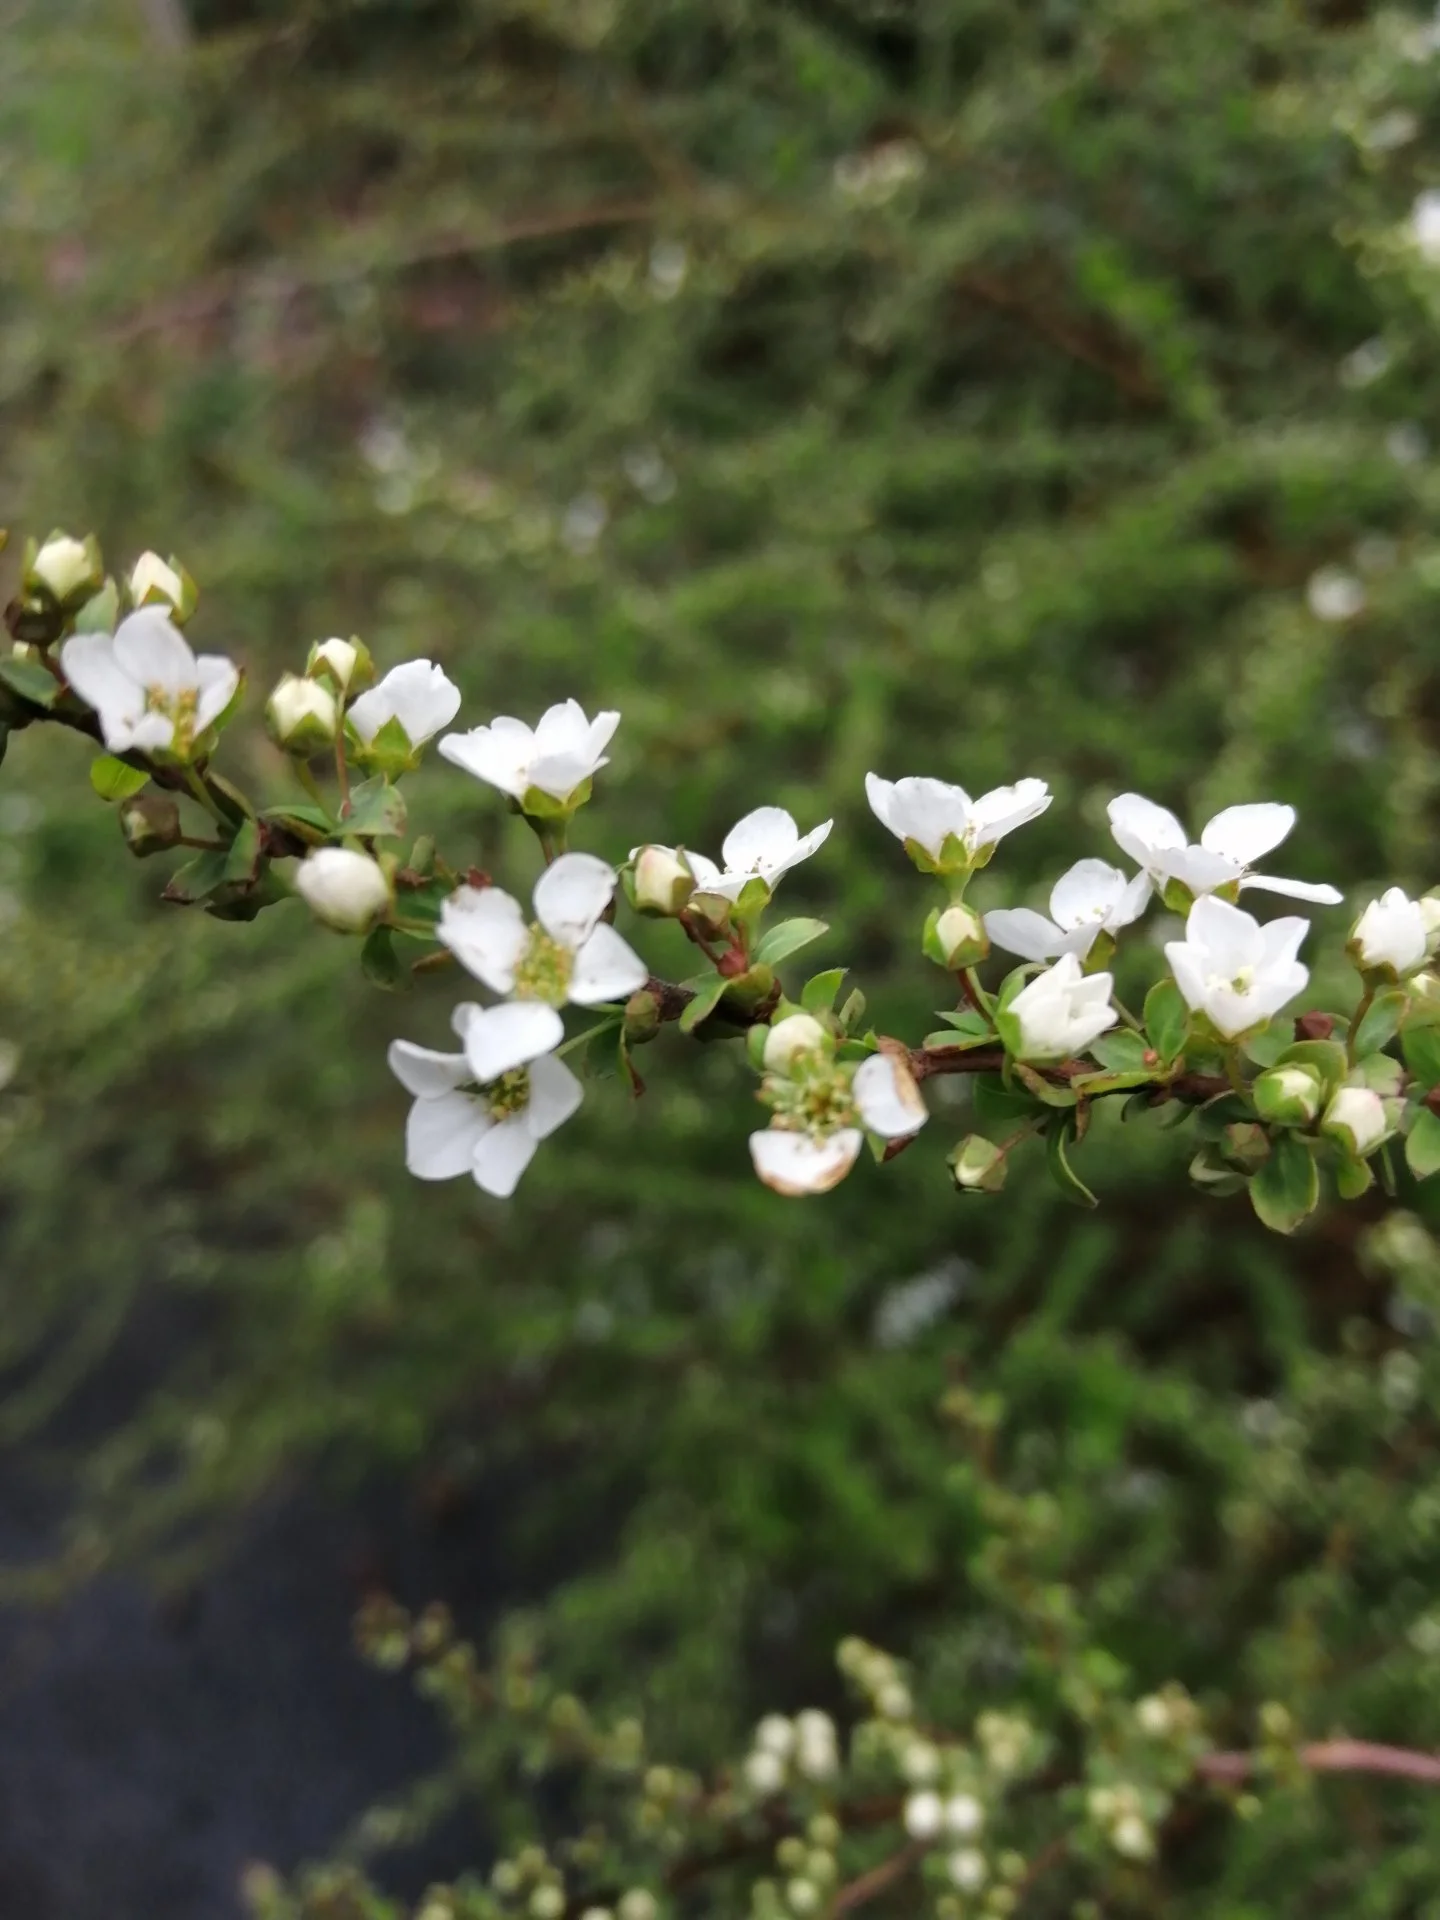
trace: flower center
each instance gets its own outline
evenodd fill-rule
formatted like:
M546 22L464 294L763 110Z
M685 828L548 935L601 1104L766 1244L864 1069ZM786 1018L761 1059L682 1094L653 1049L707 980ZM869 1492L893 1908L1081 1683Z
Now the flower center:
M529 941L515 968L514 999L538 1000L557 1007L565 1005L574 962L574 954L537 925L531 925Z
M1212 989L1229 990L1243 996L1253 991L1255 984L1255 969L1249 965L1239 969L1232 978L1213 973L1209 977L1209 984Z
M198 689L188 688L174 694L161 686L153 685L146 688L146 710L164 714L174 725L176 747L187 747L192 744L198 700Z
M530 1078L527 1067L520 1067L511 1070L479 1090L479 1098L487 1109L492 1120L498 1123L514 1117L525 1110L530 1100Z
M798 1054L788 1075L768 1075L761 1087L761 1097L774 1111L776 1129L805 1133L816 1139L825 1139L842 1130L859 1125L859 1118L851 1088L851 1075L822 1053Z

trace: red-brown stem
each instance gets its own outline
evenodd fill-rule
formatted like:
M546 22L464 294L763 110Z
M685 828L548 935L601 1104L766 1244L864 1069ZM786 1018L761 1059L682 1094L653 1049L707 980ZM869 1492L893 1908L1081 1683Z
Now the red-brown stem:
M838 1891L831 1910L836 1914L855 1910L877 1897L913 1868L928 1850L925 1842L913 1841Z
M1440 1786L1440 1755L1352 1739L1304 1744L1295 1753L1299 1765L1311 1772L1358 1772L1406 1779ZM1203 1756L1196 1765L1200 1776L1215 1781L1241 1781L1253 1775L1261 1765L1261 1756L1246 1752L1217 1752Z

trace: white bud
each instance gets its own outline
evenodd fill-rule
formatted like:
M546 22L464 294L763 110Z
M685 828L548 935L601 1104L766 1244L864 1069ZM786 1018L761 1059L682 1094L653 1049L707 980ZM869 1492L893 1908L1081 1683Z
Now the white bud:
M800 1772L811 1779L826 1779L838 1770L838 1748L835 1724L828 1714L812 1709L798 1713L795 1723L797 1742L796 1764Z
M991 944L981 916L965 904L957 903L939 913L934 923L932 957L953 970L977 965L988 956Z
M339 718L337 702L330 689L318 681L286 673L275 687L266 706L267 725L275 741L289 752L307 756L335 741Z
M528 1904L533 1920L559 1920L565 1911L566 1901L562 1889L552 1884L547 1884L534 1889Z
M797 1914L805 1915L814 1912L820 1901L820 1891L811 1880L798 1877L790 1880L786 1886L786 1900L792 1911Z
M1137 1722L1144 1733L1151 1737L1162 1738L1172 1731L1173 1714L1169 1703L1160 1695L1150 1695L1139 1701L1135 1709Z
M876 1707L882 1717L893 1720L904 1720L909 1718L913 1711L913 1701L907 1686L897 1681L892 1681L879 1689L876 1699Z
M358 640L333 637L312 645L307 660L307 673L313 677L326 677L341 694L357 691L373 678L373 664L368 651Z
M695 878L684 858L677 850L657 845L646 845L634 854L630 893L631 902L637 911L655 917L676 917L695 893Z
M829 1038L826 1029L813 1017L805 1012L791 1015L770 1027L764 1044L763 1063L768 1072L787 1073L800 1055L825 1048Z
M302 863L295 877L296 889L322 923L340 932L353 933L366 932L390 905L390 885L378 863L366 854L344 848L326 847L311 852Z
M1154 1849L1153 1837L1147 1823L1140 1815L1132 1813L1125 1815L1118 1820L1111 1831L1111 1842L1117 1852L1130 1859L1142 1860L1150 1857Z
M782 1759L788 1758L793 1748L795 1740L795 1730L791 1721L781 1714L771 1714L762 1718L754 1732L754 1746L759 1750L771 1753Z
M1379 1095L1371 1087L1347 1086L1339 1089L1330 1102L1322 1122L1322 1130L1335 1138L1358 1158L1363 1158L1378 1146L1389 1130L1384 1104Z
M168 562L151 550L141 555L132 568L128 584L131 603L136 608L148 604L167 607L175 620L183 622L193 610L197 598L193 584L174 556Z
M947 1832L957 1838L970 1837L979 1831L984 1822L984 1809L980 1801L972 1794L960 1793L947 1798L944 1807L944 1821Z
M1428 944L1433 945L1440 936L1440 896L1427 894L1420 897L1418 903Z
M959 1849L949 1856L946 1865L948 1875L952 1883L961 1891L974 1892L984 1885L988 1872L986 1857L977 1848Z
M779 1755L771 1751L757 1748L748 1755L744 1763L744 1776L747 1784L755 1794L767 1797L780 1791L785 1782L785 1762Z
M1317 1117L1323 1098L1323 1086L1317 1074L1305 1066L1288 1065L1271 1069L1258 1075L1252 1086L1252 1096L1260 1119L1271 1123L1286 1125L1308 1125Z
M81 541L58 531L49 537L39 548L27 572L27 583L43 587L62 605L87 595L103 584L103 569L94 540Z
M944 1805L939 1795L933 1791L925 1790L910 1795L904 1804L903 1821L906 1831L914 1840L927 1841L938 1838L944 1825Z
M618 1920L655 1920L658 1913L658 1904L652 1892L642 1888L631 1888L619 1900L617 1910Z
M941 1761L939 1750L929 1741L917 1739L907 1743L900 1756L900 1768L907 1780L916 1785L922 1785L934 1780L939 1774Z

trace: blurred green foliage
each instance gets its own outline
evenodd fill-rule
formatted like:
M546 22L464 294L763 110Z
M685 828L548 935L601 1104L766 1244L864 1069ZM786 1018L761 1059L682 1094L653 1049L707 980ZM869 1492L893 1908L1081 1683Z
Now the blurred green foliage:
M0 504L13 525L95 527L110 554L176 550L202 585L197 638L244 659L257 694L326 632L361 632L382 664L428 652L464 686L470 723L572 694L625 720L581 841L613 859L645 837L706 847L761 801L838 823L823 855L786 880L787 907L831 920L815 964L850 963L889 1030L926 1032L940 978L917 955L926 891L863 804L863 773L1050 779L1057 804L987 871L979 904L1034 898L1070 858L1106 848L1104 801L1132 786L1198 820L1230 800L1284 798L1302 813L1288 870L1348 885L1432 883L1440 709L1437 283L1403 226L1440 153L1434 67L1418 12L1293 0L1010 0L467 0L204 8L187 62L145 40L146 8L48 0L15 25L0 90L6 278L0 293ZM1347 1214L1286 1245L1186 1189L1181 1143L1105 1119L1082 1155L1104 1209L1076 1216L1036 1176L991 1204L956 1199L941 1165L965 1097L942 1082L926 1140L820 1202L782 1204L748 1175L746 1079L724 1047L657 1046L639 1104L605 1080L509 1206L407 1182L386 1039L444 1032L446 983L389 1001L360 979L353 949L281 911L236 927L164 909L85 781L86 748L36 729L14 741L0 778L0 1035L12 1068L0 1098L0 1438L29 1443L80 1378L138 1326L154 1355L131 1415L78 1460L74 1520L53 1564L7 1574L20 1594L136 1553L181 1578L284 1471L317 1461L339 1477L419 1463L451 1486L504 1468L524 1488L498 1549L535 1600L552 1669L611 1701L640 1700L671 1753L701 1761L760 1703L829 1696L831 1646L857 1630L911 1653L959 1717L1014 1689L1053 1715L1044 1658L982 1577L998 1540L936 1408L956 1381L1001 1396L1004 1470L1050 1514L1038 1565L1141 1686L1182 1679L1243 1745L1257 1700L1283 1697L1306 1729L1439 1742L1436 1253L1417 1226L1362 1263ZM1295 1795L1220 1847L1180 1847L1148 1912L1435 1914L1440 1802L1370 1784ZM532 872L525 830L451 769L419 778L411 815L516 887ZM285 770L256 728L227 748L279 792ZM1322 620L1324 568L1363 583L1362 611ZM648 949L660 971L685 968L663 929Z

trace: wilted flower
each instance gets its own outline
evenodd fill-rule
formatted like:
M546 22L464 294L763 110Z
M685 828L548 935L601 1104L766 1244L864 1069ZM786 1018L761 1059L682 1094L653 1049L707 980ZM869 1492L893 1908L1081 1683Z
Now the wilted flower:
M1203 829L1199 844L1191 845L1177 816L1137 794L1127 793L1110 802L1108 812L1114 839L1160 887L1176 879L1196 898L1226 888L1256 888L1320 904L1338 904L1343 896L1333 887L1250 872L1250 863L1278 845L1295 826L1295 809L1271 802L1231 806L1213 817Z
M341 847L321 847L309 853L296 872L295 888L320 921L339 932L356 933L367 931L388 908L391 897L389 881L376 861L367 854Z
M853 1070L835 1061L827 1045L810 1043L784 1048L784 1072L771 1072L763 1090L777 1116L768 1129L750 1134L751 1159L762 1182L788 1197L828 1191L843 1179L855 1162L867 1130L886 1140L905 1138L918 1131L928 1118L919 1090L904 1063L888 1053L876 1053ZM770 1042L788 1022L771 1031Z
M1077 861L1056 883L1050 895L1051 919L1028 908L995 910L985 915L985 928L992 942L1026 960L1038 961L1074 952L1083 961L1101 932L1114 933L1138 919L1148 904L1153 884L1146 871L1128 879L1122 870L1093 857Z
M563 854L539 876L533 895L535 922L527 926L520 904L502 889L462 887L443 902L436 936L468 970L496 993L512 996L509 1005L491 1010L491 1049L485 1064L492 1076L553 1050L564 1034L558 1008L568 1003L585 1006L625 1000L646 983L648 969L620 935L602 919L612 899L617 876L607 864L586 853Z
M1412 901L1400 887L1392 887L1365 908L1353 930L1349 947L1359 967L1368 970L1385 969L1398 978L1414 972L1424 964L1432 934L1423 902Z
M100 633L73 635L61 648L61 663L72 689L98 713L105 746L111 751L168 751L187 758L197 740L225 711L237 691L241 675L232 661L219 655L196 655L164 609L147 606L122 619L113 636Z
M605 750L617 729L621 715L615 711L602 712L591 722L574 699L547 708L534 729L514 717L501 716L466 733L445 735L438 747L443 757L523 803L527 794L537 792L560 804L570 804L608 759Z
M984 862L1000 839L1046 810L1052 799L1045 781L1031 777L993 790L973 801L962 787L931 778L911 776L892 783L871 772L866 775L866 793L875 816L914 853L917 849L930 869L961 871Z
M460 692L439 666L424 658L402 664L390 670L374 687L360 696L348 710L347 719L361 742L369 746L391 721L397 724L410 748L421 746L455 718L461 702Z
M1262 927L1251 915L1225 901L1207 895L1197 899L1188 916L1185 941L1168 942L1164 949L1185 1002L1195 1011L1203 1013L1221 1036L1230 1041L1262 1026L1308 984L1308 969L1297 960L1298 948L1309 930L1308 922L1296 916L1282 917Z
M1120 1016L1110 1003L1114 979L1107 971L1084 976L1078 957L1071 951L1017 993L997 1018L1008 1049L1018 1059L1030 1061L1056 1061L1083 1051L1092 1041L1115 1024Z
M391 1044L388 1059L391 1070L414 1098L406 1126L406 1168L419 1179L443 1180L469 1173L482 1189L498 1197L510 1197L539 1144L576 1111L583 1097L579 1081L563 1062L547 1053L478 1085L472 1059L471 1037L482 1024L505 1011L464 1004L456 1009L452 1021L467 1050L457 1054L440 1053L400 1039Z

